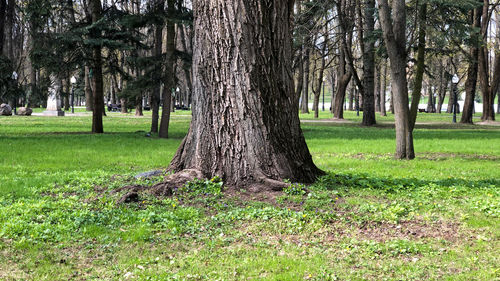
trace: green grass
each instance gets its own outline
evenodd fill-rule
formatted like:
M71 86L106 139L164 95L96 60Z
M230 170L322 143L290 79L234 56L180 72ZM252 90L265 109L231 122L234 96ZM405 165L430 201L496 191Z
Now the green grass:
M329 174L311 186L293 185L275 198L263 201L242 189L236 196L226 195L217 180L193 182L170 197L160 199L143 193L138 203L116 205L117 200L127 191L112 192L126 185L150 186L162 180L162 176L147 180L137 180L132 177L137 173L166 167L188 128L190 119L186 111L173 114L169 140L144 136L149 129L150 113L146 111L146 118L113 113L104 118L105 135L89 135L91 116L51 117L0 117L0 280L236 280L500 280L500 127L477 125L452 125L450 114L419 114L415 136L416 160L398 161L391 158L395 147L392 125L393 116L378 117L378 126L370 128L359 126L360 118L352 112L346 112L347 123L328 122L330 115L322 111L319 122L310 121L312 114L302 116L304 133L315 162Z

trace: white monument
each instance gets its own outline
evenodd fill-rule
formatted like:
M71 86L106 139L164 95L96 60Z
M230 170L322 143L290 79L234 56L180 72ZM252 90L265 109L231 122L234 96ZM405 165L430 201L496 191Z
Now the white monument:
M48 91L49 91L47 103L47 107L43 114L49 116L64 116L65 112L61 110L61 106L60 91L62 86L61 84L61 80L57 78L54 74L50 74L50 85Z

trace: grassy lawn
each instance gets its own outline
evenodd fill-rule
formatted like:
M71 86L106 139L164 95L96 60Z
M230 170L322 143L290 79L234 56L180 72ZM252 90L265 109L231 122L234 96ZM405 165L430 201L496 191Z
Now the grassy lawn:
M292 185L289 189L266 198L242 190L226 193L217 179L193 182L170 197L157 198L144 192L137 203L121 204L115 203L127 192L118 188L132 185L149 186L162 180L161 176L149 179L134 179L136 173L166 168L189 126L189 112L176 112L172 118L170 140L144 136L149 129L149 111L141 118L114 113L104 118L105 135L89 135L91 116L41 117L0 117L0 280L481 280L500 280L500 127L479 125L451 125L451 114L420 114L415 134L416 159L411 161L393 161L395 134L391 126L393 116L378 118L378 125L372 128L360 127L361 116L346 111L346 123L329 122L329 113L321 111L320 122L311 121L312 114L301 115L304 133L315 162L329 174L312 186Z

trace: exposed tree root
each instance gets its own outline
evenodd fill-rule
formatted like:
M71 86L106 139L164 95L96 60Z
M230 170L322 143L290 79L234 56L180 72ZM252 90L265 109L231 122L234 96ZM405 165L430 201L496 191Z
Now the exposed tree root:
M164 182L156 184L152 187L149 191L156 196L171 196L173 193L173 191L185 185L186 183L195 179L203 179L205 178L202 172L198 170L194 169L186 169L170 175L166 178Z

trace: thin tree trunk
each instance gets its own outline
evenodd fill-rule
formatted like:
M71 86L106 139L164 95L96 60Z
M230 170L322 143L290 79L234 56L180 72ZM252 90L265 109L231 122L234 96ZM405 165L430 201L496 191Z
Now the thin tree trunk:
M439 63L438 71L439 73L439 82L437 96L437 107L436 111L441 114L442 110L442 105L444 101L445 93L445 81L444 77L445 75L442 60L440 60Z
M306 48L304 58L305 65L304 66L304 82L302 94L301 111L303 113L309 113L309 84L310 64L310 59L309 55L310 51L309 48Z
M381 74L382 79L383 79L380 84L382 85L381 95L380 102L380 108L381 116L387 116L386 109L386 101L387 81L387 60L386 58L383 66L384 72L382 76Z
M381 72L380 64L376 64L375 69L375 77L374 81L375 87L374 91L375 101L375 111L377 112L381 112L381 77L380 70Z
M234 1L216 0L199 0L194 2L195 34L193 65L193 80L194 92L193 117L190 129L170 165L170 169L177 172L188 169L209 178L218 175L228 187L244 187L255 192L282 188L287 185L280 181L287 179L297 182L311 182L322 173L313 163L300 128L300 122L293 104L294 89L291 63L292 43L290 20L294 1L238 0Z
M315 110L314 114L314 118L319 118L319 103L321 92L322 86L324 82L324 72L326 64L327 53L328 39L328 21L329 20L325 19L323 36L324 42L323 40L321 51L319 55L321 56L321 64L319 70L318 77L317 75L315 84L313 80L313 85L312 90L314 94L314 106L313 106ZM316 62L315 65L315 69L314 74L316 71Z
M172 92L175 86L174 83L174 62L175 40L175 24L172 19L168 18L166 28L167 35L166 44L165 76L166 77L164 86L163 101L162 113L159 134L159 138L168 138L168 132L170 117L170 112L173 111ZM175 12L175 0L167 0L167 9L169 17L173 16Z

